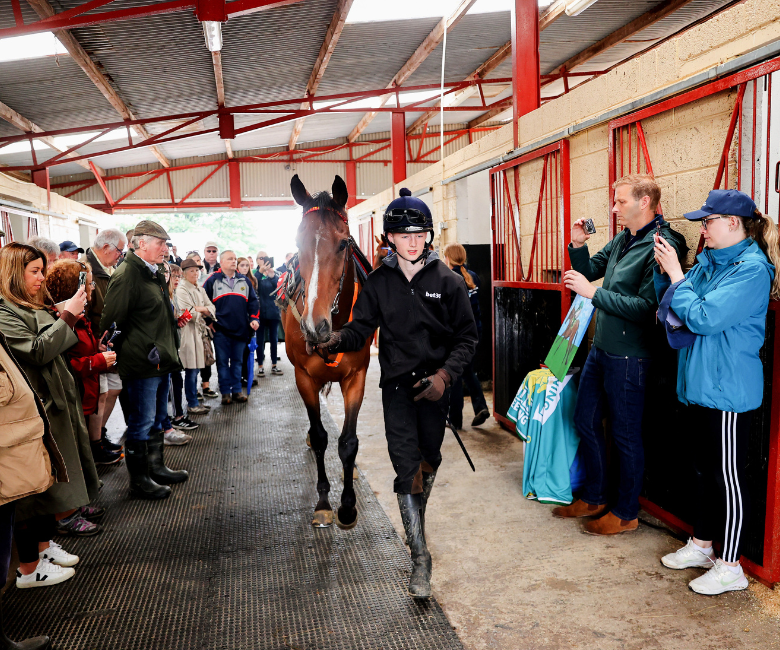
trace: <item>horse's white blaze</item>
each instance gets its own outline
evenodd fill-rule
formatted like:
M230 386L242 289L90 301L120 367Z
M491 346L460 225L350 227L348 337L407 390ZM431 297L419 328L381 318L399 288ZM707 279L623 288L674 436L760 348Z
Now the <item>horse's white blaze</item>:
M318 275L319 271L318 246L321 234L322 225L315 236L314 259L313 266L308 289L309 289L307 299L308 303L307 324L310 332L314 333L315 329L315 325L313 317L313 312L318 292Z

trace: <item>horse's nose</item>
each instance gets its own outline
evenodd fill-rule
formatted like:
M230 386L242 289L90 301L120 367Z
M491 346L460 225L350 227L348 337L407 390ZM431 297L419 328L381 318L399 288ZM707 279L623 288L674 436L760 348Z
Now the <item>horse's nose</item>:
M329 336L331 331L331 327L330 323L327 319L323 319L316 325L315 332L318 340L322 341L326 340Z

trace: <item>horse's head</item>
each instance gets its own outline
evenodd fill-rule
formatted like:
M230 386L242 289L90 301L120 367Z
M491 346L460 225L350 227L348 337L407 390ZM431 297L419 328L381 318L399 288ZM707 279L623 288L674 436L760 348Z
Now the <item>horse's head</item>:
M346 184L341 177L336 176L332 188L332 195L325 191L310 195L296 173L291 182L292 196L303 209L303 217L297 233L296 241L299 251L300 274L305 286L304 308L301 312L301 329L307 342L312 345L326 341L331 333L333 308L338 297L344 274L350 233L346 220L346 207L348 196Z
M382 264L382 262L391 250L385 234L380 235L382 236L375 236L375 240L377 245L375 252L373 267L375 269L379 268Z

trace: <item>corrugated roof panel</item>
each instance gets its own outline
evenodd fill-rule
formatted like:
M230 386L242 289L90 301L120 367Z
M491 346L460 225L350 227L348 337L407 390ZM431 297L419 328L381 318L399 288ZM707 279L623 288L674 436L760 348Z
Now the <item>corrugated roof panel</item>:
M266 198L291 198L290 181L297 173L311 195L317 191L330 190L336 174L344 178L346 173L344 163L334 163L323 164L303 163L288 166L279 164L257 163L241 163L242 189L242 196L249 200L260 200Z
M318 91L319 96L364 89L369 90L385 87L411 56L440 20L435 18L350 24L346 24Z

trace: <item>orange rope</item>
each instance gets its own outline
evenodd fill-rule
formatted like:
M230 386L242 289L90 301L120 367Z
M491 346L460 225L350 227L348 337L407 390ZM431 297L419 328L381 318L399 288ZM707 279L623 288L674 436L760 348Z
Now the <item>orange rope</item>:
M358 293L358 283L356 279L354 283L354 288L352 304L349 318L347 322L351 322L353 317L354 306L357 299ZM329 367L336 368L339 364L343 358L345 352L339 352L336 357L334 361L330 362L326 361L325 365Z

